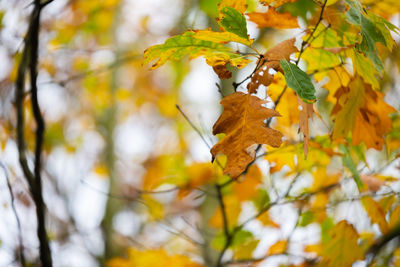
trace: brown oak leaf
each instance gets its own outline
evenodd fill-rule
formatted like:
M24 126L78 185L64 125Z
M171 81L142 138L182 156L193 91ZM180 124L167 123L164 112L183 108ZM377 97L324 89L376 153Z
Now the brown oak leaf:
M291 38L280 43L271 48L265 53L263 58L259 59L262 61L257 64L261 64L257 71L255 72L247 86L249 93L256 93L258 88L260 84L267 86L271 84L273 80L273 75L269 73L270 68L276 71L281 71L280 64L280 60L283 59L289 60L290 55L299 50L294 46L295 38Z
M221 103L225 109L213 127L213 134L226 133L225 137L212 147L211 151L213 158L218 154L222 153L227 156L227 163L224 170L224 174L228 174L233 178L237 178L246 168L249 163L254 159L257 145L262 144L267 144L274 147L279 147L282 142L282 134L278 131L265 126L264 120L274 116L281 116L278 112L274 110L266 108L261 105L267 102L253 95L236 92L222 99Z

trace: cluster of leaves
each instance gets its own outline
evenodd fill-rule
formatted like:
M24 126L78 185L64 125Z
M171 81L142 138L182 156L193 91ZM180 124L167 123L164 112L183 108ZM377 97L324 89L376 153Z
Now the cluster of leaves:
M224 229L217 241L221 259L228 248L234 250L234 258L240 262L256 262L267 258L271 255L288 253L289 239L277 241L261 259L252 259L252 253L259 241L249 232L242 229L251 219L257 219L270 226L280 228L268 215L268 210L287 198L294 202L299 201L299 217L295 227L304 227L314 222L321 223L321 243L307 245L304 251L317 257L304 259L307 264L318 262L318 266L351 266L355 261L365 259L370 245L374 243L374 237L360 235L354 226L345 219L334 225L332 215L327 214L326 210L333 195L337 194L347 175L329 170L331 162L336 158L342 159L343 168L347 168L360 193L359 197L372 223L379 225L381 234L386 234L396 228L393 218L390 227L387 221L388 217L396 216L397 205L385 204L388 200L397 202L393 192L385 193L376 200L368 195L376 192L391 179L374 173L370 175L360 174L357 165L363 161L368 167L364 153L369 148L381 150L385 147L389 158L396 158L396 145L391 146L386 136L392 132L396 109L385 102L381 79L385 73L384 60L396 46L392 34L399 34L399 29L384 18L374 14L373 5L365 7L358 0L334 1L317 1L309 6L299 7L302 1L259 1L268 11L246 13L247 1L224 1L219 2L217 23L222 31L200 30L190 30L180 35L169 38L164 44L152 46L145 51L145 62L157 61L151 68L157 68L169 60L178 60L187 55L191 58L203 56L221 80L232 78L229 65L240 69L247 65L252 54L244 51L255 51L257 58L254 70L241 83L233 82L235 92L222 99L223 112L213 127L213 135L223 134L220 141L211 148L212 161L220 159L218 155L226 154L226 162L223 167L228 180L217 179L217 191L220 195L221 204L211 224ZM259 53L247 32L246 16L260 28L290 29L299 27L296 10L307 9L314 15L311 19L303 17L308 26L300 37L285 40L269 49L264 54ZM267 145L265 156L270 165L270 173L290 177L295 174L285 194L272 201L268 195L270 190L263 189L262 174L253 164L262 145ZM239 224L240 202L252 199L260 212ZM296 195L292 195L292 187L306 171L314 177L314 186ZM328 127L327 135L310 136L310 121L315 115ZM303 137L303 150L299 149L298 143L292 134L295 125ZM235 42L248 47L241 52L226 43ZM266 100L260 99L257 94L261 88L267 91ZM247 92L235 91L247 81ZM273 101L272 110L264 104ZM289 172L284 172L284 166L289 167ZM284 135L287 141L281 141ZM276 129L269 128L275 124Z

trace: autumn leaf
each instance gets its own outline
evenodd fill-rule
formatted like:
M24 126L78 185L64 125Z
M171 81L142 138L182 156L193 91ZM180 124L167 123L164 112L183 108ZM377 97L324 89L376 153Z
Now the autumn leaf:
M384 209L382 208L378 202L377 202L372 198L368 196L366 196L361 199L361 202L370 219L372 223L376 223L379 227L382 233L384 234L388 232L389 230L388 223L386 222Z
M287 250L288 242L287 240L280 240L278 241L270 247L268 251L268 255L282 254L283 253Z
M211 151L213 158L220 153L227 155L227 163L224 172L234 178L238 177L246 168L249 163L255 158L255 150L258 144L267 144L274 147L279 147L282 142L282 133L265 126L264 120L275 116L279 116L279 112L261 106L267 102L255 96L240 92L236 92L224 98L221 102L225 110L214 125L213 130L213 134L226 133L225 137L212 147Z
M336 117L333 133L333 138L341 138L346 137L349 132L353 132L353 144L358 145L363 141L368 148L382 149L384 141L384 135L390 131L392 124L389 114L395 112L395 109L382 100L382 93L375 91L367 84L363 83L362 78L356 77L349 83L349 88L342 88L336 92L337 103L332 112Z
M352 131L354 127L355 122L358 111L364 105L365 101L365 92L363 86L362 80L359 78L355 78L349 83L349 87L343 87L338 90L335 95L337 102L335 106L332 111L332 115L336 115L334 128L333 131L333 138L342 138L347 136L348 132Z
M164 250L159 249L157 250L144 250L144 251L133 248L128 248L128 258L113 258L107 262L107 267L134 267L138 266L143 267L148 267L163 266L173 263L173 267L200 267L201 265L197 263L192 261L189 257L182 255L170 255Z
M355 261L364 259L364 254L357 242L359 236L357 232L352 225L344 221L340 221L330 230L329 235L330 241L323 245L322 255L323 257L321 266L340 267L350 267Z
M294 64L290 63L286 59L282 59L280 62L282 68L284 72L285 79L288 86L295 91L297 95L301 98L307 103L311 103L310 101L316 100L315 93L315 89L312 83L310 78L307 74Z
M267 86L271 84L274 76L269 73L270 69L277 71L281 70L280 64L280 60L284 59L289 60L290 55L298 51L298 49L294 46L295 38L291 38L281 42L274 46L268 50L266 52L260 60L262 62L258 62L260 65L259 69L255 72L247 86L249 93L256 93L259 86L262 85Z
M257 27L262 28L271 27L269 28L286 29L296 28L299 27L299 26L297 22L297 18L293 17L289 12L281 13L276 11L274 7L269 7L267 11L268 12L262 13L257 12L249 13L247 14L249 18L249 20L257 24Z
M306 103L298 97L297 99L300 106L301 107L300 111L300 115L299 128L301 133L302 131L304 137L303 144L305 158L306 158L308 153L309 133L309 119L312 118L314 111L313 106L314 105L310 103Z
M229 32L216 32L209 30L194 30L194 35L191 37L201 40L207 41L224 44L231 42L234 42L241 43L248 46L252 44L253 43L253 39L243 38L233 33Z
M257 165L253 165L249 167L248 171L244 177L243 181L238 181L234 184L234 188L233 189L237 197L240 201L243 201L251 199L251 198L256 196L257 188L259 186L262 184L262 173L260 169L259 169Z
M206 58L208 64L212 66L221 64L221 62L231 64L231 65L239 68L243 67L249 63L249 60L244 58L238 53L234 52L229 48L221 44L194 38L195 33L191 31L188 31L180 35L172 37L166 40L164 44L155 45L145 50L144 55L144 63L147 64L156 59L156 62L152 65L151 69L155 69L166 63L169 60L179 60L188 55L192 58L203 56Z

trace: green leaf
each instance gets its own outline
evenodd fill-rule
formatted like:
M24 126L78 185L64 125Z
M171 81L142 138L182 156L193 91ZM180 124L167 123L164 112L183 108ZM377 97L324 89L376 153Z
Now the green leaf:
M224 15L222 19L219 23L222 28L226 31L233 33L243 38L248 39L248 35L247 31L246 20L245 18L240 12L233 8L229 7L226 7L221 10L221 13Z
M188 55L192 58L203 56L207 59L207 61L211 66L215 63L228 63L236 67L240 68L248 64L249 60L244 58L243 56L231 50L232 49L221 44L209 41L197 39L192 36L196 33L188 31L180 35L172 37L166 40L164 44L155 45L145 50L144 55L144 63L147 64L154 60L158 60L152 65L151 69L155 69L166 63L169 60L179 60Z
M396 29L392 27L392 25L386 23L384 19L372 14L371 16L367 16L363 14L363 9L359 1L353 0L346 0L346 2L350 7L346 14L348 21L353 24L361 27L361 31L362 41L360 45L360 48L365 54L374 64L380 75L383 75L384 66L380 58L376 47L376 43L379 42L388 47L391 51L394 44L393 38L392 40L389 29L392 28L394 32Z
M299 97L301 97L305 102L309 103L316 99L315 94L315 89L312 83L310 78L307 74L294 64L291 63L284 59L280 61L281 68L282 67L287 85L295 91Z

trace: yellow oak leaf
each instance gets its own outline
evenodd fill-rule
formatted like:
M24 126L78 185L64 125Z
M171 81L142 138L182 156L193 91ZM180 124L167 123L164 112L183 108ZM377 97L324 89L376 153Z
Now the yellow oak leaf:
M280 116L278 112L261 106L267 102L255 96L240 92L236 92L224 98L221 103L225 109L213 127L213 134L226 133L225 137L212 147L211 153L214 158L219 153L227 155L227 163L223 173L228 174L233 178L236 178L245 170L247 166L255 157L256 148L260 144L267 144L274 147L279 147L282 142L282 133L265 126L264 120L276 116Z
M268 12L262 13L258 12L254 12L247 14L249 16L249 20L255 23L256 23L259 28L272 27L270 28L285 29L298 28L299 26L297 20L297 18L292 16L289 12L283 12L285 13L277 12L274 8L270 6L267 11Z
M376 223L379 227L382 233L384 234L388 232L389 228L385 218L385 214L384 209L380 206L381 205L372 198L368 196L366 196L361 199L361 202L370 219L372 223Z
M198 39L206 41L210 41L212 42L225 44L231 42L236 42L241 43L248 46L252 44L253 43L253 39L246 39L239 36L233 33L229 32L216 32L209 30L194 30L194 35L191 37Z
M355 261L364 259L364 254L362 249L357 243L359 236L357 232L352 225L343 220L338 223L329 231L330 241L323 245L322 256L323 256L322 261L320 266L339 267L350 267Z
M170 255L165 251L160 249L156 250L138 250L134 248L128 248L128 258L113 258L107 262L107 267L153 267L170 265L172 262L174 267L200 267L201 265L193 261L189 257L182 255Z
M287 240L280 240L278 241L270 247L268 251L268 255L282 254L283 253L287 250L288 242Z

